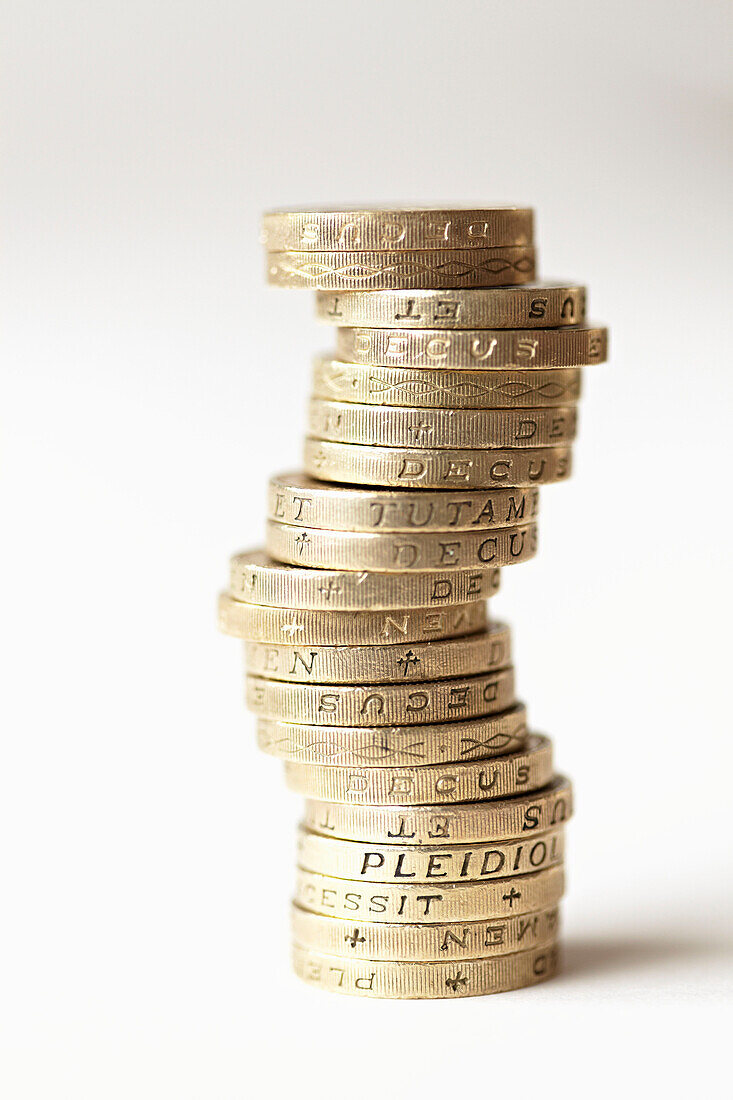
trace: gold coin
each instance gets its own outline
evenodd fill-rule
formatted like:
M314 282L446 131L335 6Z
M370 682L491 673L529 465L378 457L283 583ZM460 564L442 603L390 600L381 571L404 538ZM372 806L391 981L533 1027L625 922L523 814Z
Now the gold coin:
M526 874L562 863L564 855L564 828L560 828L529 838L469 845L449 845L428 847L364 844L324 837L301 827L298 833L296 862L299 867L333 877L372 882L400 884L405 882L441 884L449 882L484 881Z
M266 549L273 558L307 567L393 573L398 575L457 567L478 569L505 566L529 560L536 555L537 548L537 525L533 523L510 527L466 532L414 532L397 534L378 532L343 532L293 526L268 519L266 527Z
M353 364L430 369L465 369L473 371L500 370L539 370L575 367L604 362L607 356L608 333L604 327L581 325L557 329L491 330L486 329L447 331L439 329L367 328L339 327L336 332L336 358Z
M316 298L316 315L318 320L337 326L398 329L545 329L580 324L585 320L585 288L572 283L562 284L538 284L530 286L475 289L345 291L340 293L318 292Z
M409 288L495 287L528 283L535 279L535 249L530 246L437 250L391 250L348 252L320 252L292 251L267 253L267 278L270 285L289 288L355 291Z
M292 950L293 968L299 978L326 991L350 995L389 999L436 999L478 996L515 990L537 984L554 976L558 967L558 950L554 943L538 949L485 959L468 959L460 963L364 961L318 953L294 943Z
M311 437L337 442L392 447L425 447L443 449L552 446L566 443L575 439L577 424L577 407L571 406L548 409L478 410L422 409L387 407L312 399L309 406L308 433Z
M316 398L393 407L467 409L552 407L577 402L581 392L581 372L579 368L548 370L501 370L487 371L469 370L411 369L399 367L363 366L327 358L317 358L312 375L312 393Z
M290 762L285 764L285 779L289 788L311 799L375 806L436 805L506 798L543 787L552 777L552 745L548 738L530 734L525 748L513 753L480 761L465 761L448 764L398 768L392 767L344 768L333 766L315 766Z
M535 487L514 489L419 492L360 489L324 484L299 473L287 473L269 479L268 517L292 525L343 531L384 531L388 532L473 530L512 526L535 518L539 510L539 490Z
M379 611L361 611L358 615L346 610L302 609L269 607L237 601L224 592L219 599L219 625L223 633L255 642L340 646L361 646L424 642L428 640L472 635L487 626L486 601L431 608L386 609Z
M297 868L294 899L297 904L310 912L350 920L368 920L376 923L401 924L428 923L436 924L459 921L476 921L535 912L556 905L562 896L564 888L563 866L555 866L539 872L510 879L464 884L374 884L325 876Z
M442 961L454 959L488 958L546 946L556 940L559 928L559 910L556 906L533 913L484 921L437 924L390 924L351 920L314 914L293 903L291 910L292 939L302 946L324 954L341 955L353 960L416 961Z
M279 722L263 719L257 721L257 738L259 747L265 752L281 759L302 763L345 767L354 766L418 766L456 761L484 759L492 756L514 752L524 748L527 738L527 723L525 706L518 704L508 710L494 715L457 722L400 727L333 727Z
M308 724L370 726L406 725L480 716L504 710L514 703L514 669L508 668L500 671L452 680L430 681L419 684L353 685L292 684L249 675L245 677L247 705L256 715L282 721L302 722Z
M336 802L310 800L305 803L304 823L310 830L329 836L360 842L436 845L482 842L530 836L550 829L568 820L572 814L572 789L569 780L557 775L545 788L504 800L447 806L385 806L349 805Z
M566 446L529 449L472 449L450 450L382 447L324 441L319 439L305 438L304 467L309 475L322 480L373 486L438 489L454 489L460 486L471 489L492 489L507 486L519 487L563 481L569 477L571 470L571 448Z
M499 570L487 571L474 568L446 570L396 576L379 573L299 568L274 561L260 550L235 554L230 561L230 595L237 601L288 609L298 608L320 610L389 610L413 608L436 608L482 600L494 595L499 585ZM401 640L418 640L404 635ZM391 640L377 637L374 642Z
M484 209L376 209L280 211L266 212L263 219L263 243L268 251L331 251L464 249L533 244L533 211L529 208L497 207Z
M414 682L472 675L505 667L511 662L510 628L494 622L487 630L464 637L418 644L392 644L368 646L331 646L272 644L249 641L245 643L245 658L247 669L251 674L271 679L297 682L369 684Z

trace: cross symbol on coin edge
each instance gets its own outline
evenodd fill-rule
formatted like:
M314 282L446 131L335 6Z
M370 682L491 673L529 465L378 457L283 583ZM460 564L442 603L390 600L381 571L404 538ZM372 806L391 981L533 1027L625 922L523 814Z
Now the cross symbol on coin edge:
M318 590L326 599L330 599L332 595L340 595L342 591L338 582L332 577L330 577L327 582L321 585Z
M432 424L425 422L410 427L410 433L413 435L415 444L419 445L424 441L424 437L432 432L433 428Z
M522 896L520 892L516 890L514 886L512 886L510 892L507 894L503 895L502 901L503 900L509 901L509 908L511 909L513 905L513 901L518 899Z
M359 935L359 928L355 926L353 933L344 937L345 940L354 950L359 942L365 942L365 937Z
M403 674L406 678L410 670L410 666L414 664L415 666L422 660L415 655L413 651L410 648L404 656L399 658L397 662L398 666L403 666Z
M302 555L303 551L305 547L311 540L305 531L295 538L295 542L298 547L298 553Z
M467 986L467 978L461 975L460 968L453 977L446 977L445 982L446 986L454 992L458 991L459 986Z

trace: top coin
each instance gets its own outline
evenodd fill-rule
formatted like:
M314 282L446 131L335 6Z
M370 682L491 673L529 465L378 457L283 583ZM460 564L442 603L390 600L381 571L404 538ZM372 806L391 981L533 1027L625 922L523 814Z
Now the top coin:
M530 208L498 207L485 209L443 209L421 208L399 209L360 209L285 211L266 211L263 220L263 242L268 252L291 251L340 251L460 249L531 245L533 240L533 213Z

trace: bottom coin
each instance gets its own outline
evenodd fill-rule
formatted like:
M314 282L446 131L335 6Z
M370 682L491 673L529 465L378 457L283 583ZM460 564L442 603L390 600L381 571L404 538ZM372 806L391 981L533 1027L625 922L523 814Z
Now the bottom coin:
M485 921L438 924L380 924L368 921L357 922L311 913L294 903L292 907L292 934L295 942L316 952L344 957L352 961L368 960L383 961L443 961L493 957L547 946L556 940L559 923L559 910L556 906L537 912Z
M404 962L358 961L313 951L296 943L292 946L294 971L301 979L327 991L360 996L402 999L430 999L475 996L508 991L536 984L553 976L558 967L558 949L555 943L539 949L491 958L451 962Z

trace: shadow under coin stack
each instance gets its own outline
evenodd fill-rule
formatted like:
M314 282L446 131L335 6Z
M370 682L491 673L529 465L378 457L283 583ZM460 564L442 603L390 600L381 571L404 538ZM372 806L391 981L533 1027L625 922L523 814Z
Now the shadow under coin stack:
M324 989L359 995L404 998L461 997L515 989L549 978L557 967L558 905L563 892L564 825L571 813L571 784L553 773L551 741L528 730L525 706L516 700L509 628L488 618L487 600L498 589L500 568L535 555L539 486L568 478L582 366L606 359L606 331L585 325L585 289L573 284L536 285L531 210L501 208L464 211L419 210L273 213L264 216L269 278L275 285L316 288L318 319L337 326L336 351L315 362L304 473L279 475L270 482L266 549L234 556L230 592L220 597L221 629L245 640L248 706L257 716L260 748L284 760L288 785L307 799L298 841L298 866L293 915L294 967L301 978Z

